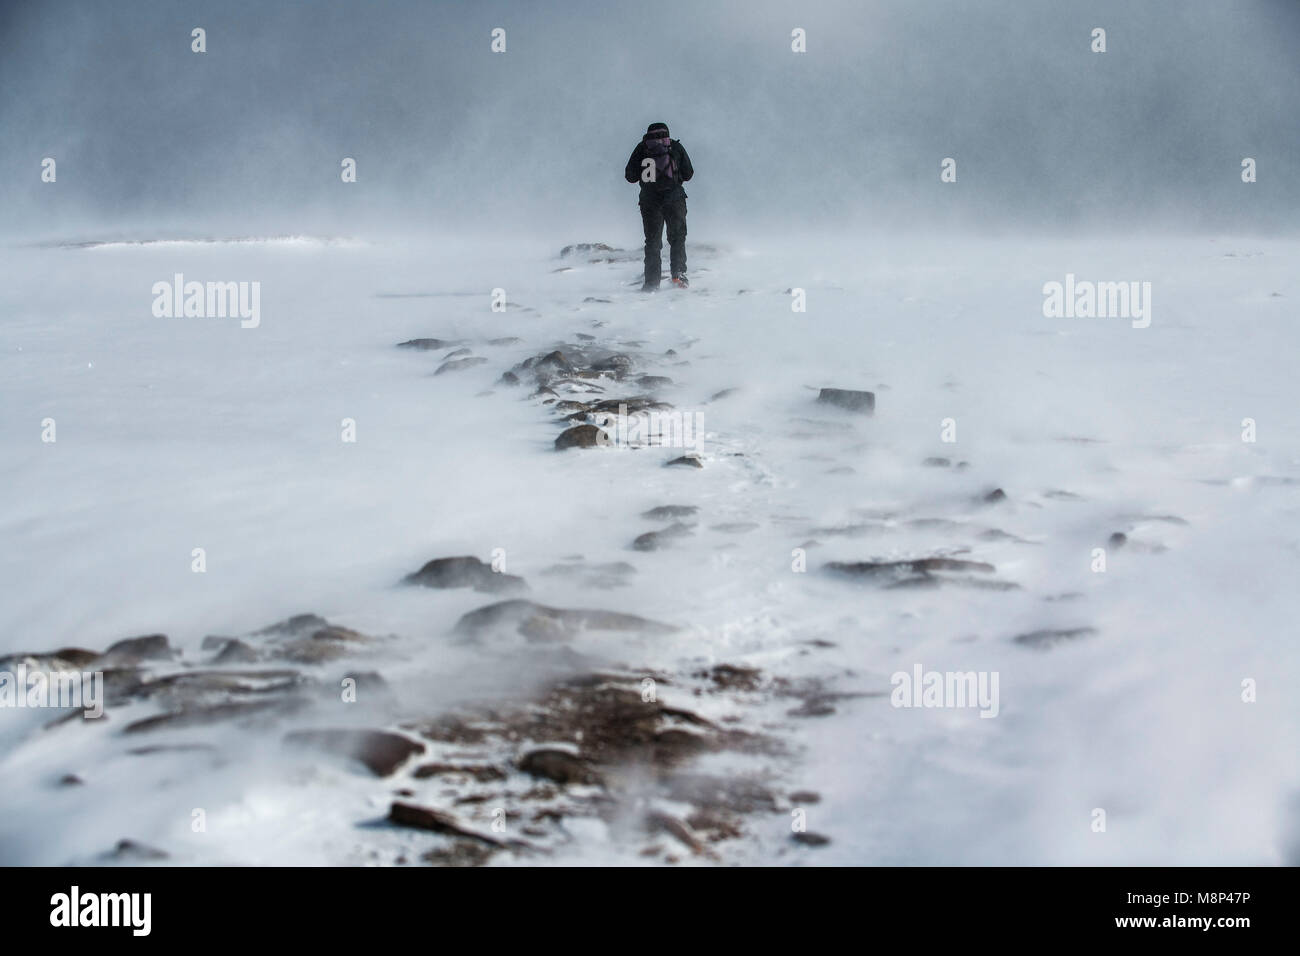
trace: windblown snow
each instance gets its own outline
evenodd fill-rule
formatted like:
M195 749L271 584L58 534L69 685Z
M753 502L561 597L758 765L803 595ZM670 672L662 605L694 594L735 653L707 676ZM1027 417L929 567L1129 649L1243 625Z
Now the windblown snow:
M489 244L427 240L93 241L5 249L1 334L0 656L6 669L66 647L125 688L99 720L63 720L57 711L0 708L0 861L14 865L143 858L188 864L740 862L798 864L1271 864L1300 862L1296 611L1300 454L1294 362L1300 248L1293 240L1142 238L1124 240L840 239L825 234L787 245L688 241L693 289L638 294L638 250L559 251L591 236ZM699 447L554 447L598 400L632 397L692 416ZM179 273L196 282L259 282L260 323L244 328L237 316L155 316L153 286ZM1149 281L1147 327L1120 316L1045 316L1045 284ZM896 705L897 674L996 674L997 710ZM400 737L393 761L376 769L328 747L287 746L286 734L344 727ZM449 588L402 583L432 559L478 557ZM465 615L503 600L631 616L552 614L511 604L502 627ZM125 637L167 634L162 654L94 656ZM873 415L817 401L823 387L873 392ZM570 722L574 710L613 702L609 724ZM467 707L479 714L476 736L437 721ZM264 628L309 613L313 638ZM534 381L539 359L559 351L562 375ZM625 726L653 739L633 761ZM522 578L522 590L493 593L500 573ZM587 697L596 680L625 696Z

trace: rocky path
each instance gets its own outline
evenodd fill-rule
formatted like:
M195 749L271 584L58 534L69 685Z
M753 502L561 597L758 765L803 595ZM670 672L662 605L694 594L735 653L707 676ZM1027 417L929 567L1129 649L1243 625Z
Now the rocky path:
M159 635L6 656L0 670L103 671L107 692L106 719L34 717L10 756L82 821L68 862L270 863L287 847L296 859L338 864L905 862L912 837L890 840L900 800L914 808L909 829L946 799L962 809L947 831L1035 812L1015 805L1023 760L1053 760L1022 721L1049 721L1074 665L1043 667L1050 657L1097 647L1129 625L1113 604L1099 603L1094 548L1127 570L1188 546L1195 519L1160 509L1116 480L1104 438L1067 431L1032 435L1024 452L1053 462L1027 477L1002 450L943 440L930 406L924 429L910 419L922 393L940 395L932 410L968 407L961 380L889 383L884 360L846 374L830 340L816 343L833 373L795 352L757 374L744 363L765 348L743 324L745 301L788 299L785 288L743 288L722 277L729 259L707 246L693 249L696 288L645 297L629 290L635 254L594 243L566 247L550 275L585 277L580 293L523 296L474 338L430 320L426 333L397 342L407 376L477 403L536 446L518 464L520 489L558 487L584 503L580 527L540 500L530 530L546 541L521 557L485 533L474 553L428 552L391 582L394 600L423 602L437 638L353 629L309 610L246 633L210 635L194 648ZM983 721L975 710L923 717L889 705L893 674L915 668L1002 673L1010 719ZM133 812L96 815L97 805L139 795Z

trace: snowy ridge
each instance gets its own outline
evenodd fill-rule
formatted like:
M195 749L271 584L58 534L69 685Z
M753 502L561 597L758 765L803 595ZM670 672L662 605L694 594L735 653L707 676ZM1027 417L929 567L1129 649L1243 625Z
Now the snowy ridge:
M12 250L4 343L5 534L3 654L103 647L129 635L167 633L169 642L116 650L107 719L40 730L32 712L0 711L6 863L136 861L147 846L180 863L1295 863L1296 717L1284 690L1300 678L1300 653L1286 635L1300 448L1283 427L1296 393L1285 361L1297 296L1296 245L1286 242L1010 243L823 244L807 251L690 246L693 289L629 292L637 257L616 248L560 257L540 243L485 250L418 243L321 244L306 267L274 243L132 244L129 259L97 267L89 249ZM699 465L667 465L690 448L554 448L567 429L605 421L595 402L637 397L699 417ZM1041 286L1068 273L1127 279L1131 261L1147 261L1155 291L1153 324L1043 317ZM198 277L262 282L263 324L151 317L149 283L181 270ZM923 670L999 674L999 710L891 707L894 674ZM871 416L817 401L825 387L874 392ZM58 443L37 441L43 418L58 420ZM42 283L65 272L84 277L79 289ZM808 312L791 312L791 287L807 290ZM310 736L340 727L389 737ZM1097 807L1108 810L1108 835L1089 829ZM1242 418L1259 422L1259 441L1241 441ZM1260 682L1258 702L1240 701L1245 678ZM356 680L357 703L339 700L344 678ZM492 288L507 290L506 310L490 310ZM193 547L208 555L204 574L190 570Z

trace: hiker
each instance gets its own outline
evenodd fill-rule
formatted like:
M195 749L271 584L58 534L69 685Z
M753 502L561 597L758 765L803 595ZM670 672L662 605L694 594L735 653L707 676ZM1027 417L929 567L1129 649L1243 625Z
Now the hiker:
M682 185L693 177L693 167L681 143L671 139L666 123L652 123L632 154L625 168L625 177L628 183L640 183L640 205L645 237L645 273L642 291L656 291L660 285L662 236L666 224L670 253L670 272L673 285L687 288L685 242L686 232L686 194Z

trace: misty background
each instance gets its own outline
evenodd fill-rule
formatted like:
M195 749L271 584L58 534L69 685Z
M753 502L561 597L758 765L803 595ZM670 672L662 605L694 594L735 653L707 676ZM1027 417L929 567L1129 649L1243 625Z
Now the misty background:
M623 164L649 122L664 121L689 150L698 174L688 188L694 239L759 229L780 234L911 227L989 231L1182 230L1270 233L1291 230L1300 211L1300 4L1292 0L1051 3L876 0L868 2L432 3L415 0L268 2L12 0L0 6L0 230L18 241L84 235L179 235L402 231L544 235L563 240L637 238L636 189L622 181ZM1258 183L1243 185L1239 163L1248 155L1258 162ZM957 159L957 183L939 182L940 161ZM358 161L358 183L340 182L342 158ZM1092 28L1106 28L1108 53L1090 51ZM57 160L57 184L41 183L41 159ZM192 28L206 29L207 53L191 53ZM807 30L807 53L790 51L794 27ZM507 31L507 52L490 52L491 30Z

